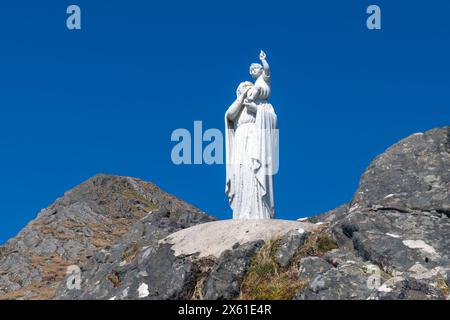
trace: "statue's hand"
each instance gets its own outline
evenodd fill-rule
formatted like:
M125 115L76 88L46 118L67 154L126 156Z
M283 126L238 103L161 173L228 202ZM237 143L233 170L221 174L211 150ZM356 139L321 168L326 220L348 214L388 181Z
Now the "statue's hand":
M258 107L255 102L246 100L243 105L251 112L255 113Z
M266 54L262 49L259 56L259 57L261 61L264 60L266 60Z
M251 88L249 87L247 88L245 88L241 95L238 98L239 101L244 102L247 100L248 93Z
M254 87L250 86L246 88L245 89L244 94L243 95L247 96L249 92L249 91Z

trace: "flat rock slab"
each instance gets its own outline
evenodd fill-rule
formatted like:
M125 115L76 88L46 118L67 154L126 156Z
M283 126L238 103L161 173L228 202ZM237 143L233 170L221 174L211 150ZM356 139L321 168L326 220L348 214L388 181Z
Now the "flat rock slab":
M161 240L160 243L166 243L171 244L176 256L183 255L190 255L198 253L200 258L210 256L219 257L221 253L233 247L237 243L242 244L254 241L261 240L265 241L282 236L292 230L298 230L300 233L313 231L318 226L310 223L296 221L268 219L262 220L224 220L205 223L181 230L174 233Z

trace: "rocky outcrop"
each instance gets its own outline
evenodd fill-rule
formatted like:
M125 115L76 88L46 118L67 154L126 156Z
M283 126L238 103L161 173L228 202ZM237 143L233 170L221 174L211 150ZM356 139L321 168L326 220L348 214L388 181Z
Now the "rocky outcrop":
M309 283L307 288L297 293L296 299L307 300L340 299L366 299L373 290L368 284L369 279L365 269L363 268L364 264L359 258L348 252L341 252L339 249L328 253L321 259L309 261L304 259L300 262L303 269L300 276L307 276ZM314 270L311 270L313 266L318 268ZM312 266L307 265L312 262ZM308 270L306 273L304 270Z
M82 282L80 290L71 289L64 280L60 285L56 295L56 299L135 299L139 298L154 299L182 299L188 297L195 281L197 266L192 259L183 255L175 255L169 244L159 244L160 240L177 231L202 223L213 221L215 219L197 211L170 211L164 208L148 214L134 225L128 233L109 246L94 254L83 267L81 275Z
M326 213L297 221L268 220L264 221L218 221L187 204L165 193L153 185L133 178L98 176L74 189L46 209L17 236L0 249L0 293L5 298L105 299L288 299L311 300L334 299L450 299L449 277L450 273L450 197L450 126L407 137L389 148L372 162L362 176L357 190L350 202ZM80 289L71 287L72 276L64 278L68 264L80 265Z
M450 179L450 126L431 130L425 133L415 134L402 140L388 149L373 161L362 176L358 190L350 203L337 209L309 220L325 222L340 248L357 256L365 264L357 263L364 269L371 268L370 276L379 283L367 286L375 290L367 290L356 298L375 299L403 298L426 299L447 298L450 293L449 286L450 256L450 223L449 219ZM305 292L304 298L338 299L347 297L346 293L329 290L325 293L317 288L320 279L325 281L325 287L335 287L333 281L342 283L340 279L352 279L352 283L360 282L359 276L353 272L333 273L328 272L318 274L315 282L310 284L309 291Z
M132 178L103 175L98 175L64 194L61 198L38 214L37 218L28 224L17 236L0 247L0 299L46 299L53 298L55 290L61 280L66 276L67 266L74 265L82 266L94 255L101 255L102 249L112 244L119 238L131 243L138 235L134 228L130 234L131 227L142 219L153 219L154 225L145 231L151 233L154 238L162 237L172 232L204 220L209 221L213 220L194 207L166 193L153 184ZM153 216L149 213L163 207L168 215L177 219Z
M425 133L414 134L391 147L373 161L362 176L359 187L350 205L351 210L364 209L369 208L375 210L380 209L384 210L391 209L401 212L426 212L446 215L450 215L450 151L449 147L450 135L450 130L449 127L431 130Z
M209 300L216 300L233 299L240 295L240 288L245 275L251 263L251 259L262 246L265 241L259 240L260 241L248 242L243 245L238 244L231 249L223 252L209 273L206 279L203 292L198 298Z
M288 233L293 235L290 239L296 240L298 235L301 239L305 232L315 230L316 225L309 223L285 220L276 220L264 219L262 220L225 220L203 224L171 234L166 238L161 240L161 242L170 244L176 255L196 255L200 257L214 257L218 258L225 250L232 249L237 243L242 244L259 240L268 241L272 239L281 237ZM289 246L288 242L285 246Z
M264 242L292 230L296 232L314 229L314 225L295 221L245 220L229 220L212 222L210 217L203 215L196 215L191 212L185 216L172 215L164 210L152 213L135 224L129 233L91 258L83 268L81 290L73 290L62 281L57 292L57 299L189 299L195 296L207 299L229 299L239 294L239 287L252 257ZM141 291L145 287L145 294Z

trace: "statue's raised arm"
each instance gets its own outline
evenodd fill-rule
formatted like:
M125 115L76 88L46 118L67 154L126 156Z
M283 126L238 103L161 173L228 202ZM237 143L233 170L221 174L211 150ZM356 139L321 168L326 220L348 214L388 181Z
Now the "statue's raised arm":
M269 77L270 75L270 67L266 59L266 54L262 49L259 57L262 64L265 76Z

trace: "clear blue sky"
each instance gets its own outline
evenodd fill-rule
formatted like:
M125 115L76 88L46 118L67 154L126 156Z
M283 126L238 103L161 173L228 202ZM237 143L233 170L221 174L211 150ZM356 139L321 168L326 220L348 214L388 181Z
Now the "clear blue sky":
M326 211L348 201L357 187L359 177L373 158L398 140L413 133L450 124L450 4L448 0L420 2L412 1L349 0L343 1L91 1L17 1L0 2L0 243L13 236L43 208L50 204L67 190L98 173L134 176L153 182L169 192L220 218L228 218L231 214L224 191L224 165L174 166L170 160L171 132L177 128L193 128L193 120L202 120L204 128L223 128L223 113L235 97L235 89L240 81L248 80L248 65L256 61L260 49L266 50L273 71L272 100L280 121L280 171L276 179L276 203L278 218L293 219ZM376 3L382 8L382 31L370 31L365 27L366 7ZM66 6L77 3L82 8L82 31L66 30Z

